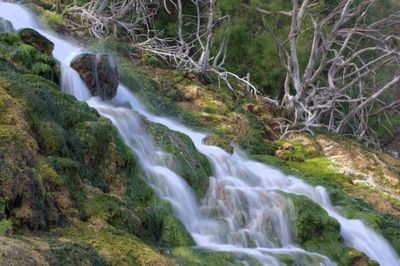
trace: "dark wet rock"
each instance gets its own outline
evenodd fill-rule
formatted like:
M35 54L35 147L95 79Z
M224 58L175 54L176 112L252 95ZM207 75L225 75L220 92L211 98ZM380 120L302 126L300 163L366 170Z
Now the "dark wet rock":
M0 33L2 33L7 32L5 33L13 32L15 31L13 27L11 22L2 18L0 18Z
M119 78L117 66L113 60L109 55L105 54L91 54L87 53L79 55L72 61L71 65L79 74L88 87L90 91L93 96L99 96L103 99L110 99L114 97L117 93L118 81Z
M34 47L41 52L50 55L52 54L54 48L54 44L49 40L38 32L32 29L28 29L26 28L18 31L18 33L21 38L25 43L30 45Z

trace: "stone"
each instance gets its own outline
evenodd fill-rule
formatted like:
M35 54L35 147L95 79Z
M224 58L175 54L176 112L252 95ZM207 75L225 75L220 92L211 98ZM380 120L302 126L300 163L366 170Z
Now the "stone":
M184 96L185 100L191 101L192 100L196 100L198 98L199 94L199 90L197 86L191 85L186 87L185 88Z
M215 134L210 134L206 136L202 141L203 144L211 146L217 146L223 149L229 153L233 153L233 147L228 141L221 137Z
M15 31L13 27L11 22L2 18L0 18L0 33L10 33Z
M274 156L282 160L286 160L286 156L284 151L282 150L276 150L274 155L276 155Z
M293 151L295 149L294 147L291 143L287 143L287 142L283 144L282 147L283 150Z
M19 29L18 33L20 37L25 43L30 45L34 47L41 52L46 54L51 55L54 49L54 43L53 43L45 37L38 32L32 29L25 28L20 30Z
M117 66L113 59L109 55L105 54L96 54L87 53L76 56L73 60L71 64L72 68L76 70L87 86L93 96L99 96L103 99L112 99L116 95L119 82L118 83L119 77Z

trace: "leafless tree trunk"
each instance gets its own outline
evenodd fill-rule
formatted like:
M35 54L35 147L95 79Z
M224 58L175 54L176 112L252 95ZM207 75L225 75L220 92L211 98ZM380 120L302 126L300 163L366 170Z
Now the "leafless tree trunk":
M184 1L176 0L93 0L82 6L72 6L66 12L71 18L70 23L72 27L87 30L94 36L98 38L105 38L109 36L130 38L136 47L150 53L157 55L175 67L197 73L208 80L208 74L216 75L218 79L223 81L233 91L238 94L243 94L246 89L258 98L261 94L251 82L248 77L241 77L234 73L226 70L223 66L225 61L228 41L230 16L216 17L216 0L190 0ZM171 14L171 8L176 8L178 27L176 37L163 37L163 31L157 32L154 26L154 18L160 8L164 8L166 12ZM227 21L225 35L218 49L213 49L214 43L214 31L223 21ZM186 15L184 8L191 4L196 10L196 16ZM197 25L195 32L185 32L186 23ZM116 36L118 32L123 32L125 36ZM276 102L266 97L262 97L267 100L276 104ZM215 55L211 54L213 50L217 51ZM117 27L123 31L116 31Z
M400 89L400 72L394 68L400 63L400 51L394 40L400 40L400 32L395 30L400 27L400 15L399 11L377 21L370 21L369 13L379 1L375 0L365 0L361 1L343 0L323 17L312 9L319 1L305 0L292 0L292 12L283 11L279 13L291 17L291 23L290 32L287 40L281 41L275 35L269 24L264 20L265 27L272 35L280 50L281 61L286 71L285 92L283 103L293 114L292 122L290 126L295 129L302 128L306 130L317 127L321 127L338 132L351 134L358 137L371 144L379 145L372 130L368 124L374 110L382 108L386 111L391 110L399 105L391 106L391 102L385 101L384 96L391 90ZM312 31L313 36L307 61L300 63L301 59L298 54L299 46L298 40L304 32ZM382 80L381 76L392 76Z

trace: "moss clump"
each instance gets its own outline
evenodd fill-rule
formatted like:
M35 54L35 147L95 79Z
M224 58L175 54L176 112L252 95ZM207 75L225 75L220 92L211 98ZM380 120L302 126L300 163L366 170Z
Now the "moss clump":
M64 26L65 26L65 21L62 15L58 14L58 13L46 10L44 10L42 14L42 17L48 25L50 25L55 28L58 29Z
M173 155L173 161L169 166L177 173L184 178L196 193L199 198L202 198L205 194L208 188L209 177L212 173L212 169L210 164L206 157L197 151L193 143L189 137L181 133L173 131L162 125L153 123L146 121L145 123L149 133L151 134L161 149Z
M203 249L195 248L182 247L171 250L171 255L175 258L177 265L194 266L222 265L227 266L251 265L258 266L263 265L253 258L237 254L226 252L217 252ZM246 264L243 263L246 262Z
M307 250L325 255L336 261L340 265L354 265L354 263L362 261L367 263L363 265L375 265L373 261L369 261L365 255L346 246L340 235L340 224L335 219L331 218L323 208L303 196L292 195L288 195L294 206L294 242Z
M30 66L33 60L33 57L36 51L34 47L25 44L21 44L15 49L14 50L11 55L12 60L16 62L17 63L27 66Z
M172 265L172 262L164 257L154 249L144 244L137 238L128 235L123 232L111 228L103 227L99 224L92 223L91 225L84 224L80 224L74 227L67 228L61 231L61 236L83 243L93 246L96 251L107 261L107 264L116 265Z
M55 75L53 70L51 66L47 64L41 63L34 63L31 68L32 72L32 73L50 80L54 80L55 79Z
M274 144L270 143L263 138L262 133L258 130L251 130L247 136L239 143L240 147L250 154L256 155L272 155L274 152L276 148Z
M23 43L19 35L12 33L0 33L0 59L6 60L19 70L21 71L35 74L58 83L60 74L60 70L59 63L51 56L47 54L43 54L34 47L30 45Z
M13 224L11 220L7 219L2 219L4 220L0 220L0 236L7 236L11 234L12 234L13 228Z
M48 257L51 257L54 264L57 265L90 265L103 266L109 265L105 259L94 249L91 246L79 243L70 242L70 241L65 242L52 238L47 239L43 239L50 244L50 251L45 252Z
M295 162L279 160L277 157L268 155L257 155L252 158L268 164L277 167L286 174L293 175L303 179L308 183L315 186L320 185L328 189L330 196L333 205L337 206L341 214L348 218L357 219L361 219L380 233L387 239L398 252L400 252L400 221L392 215L379 213L370 204L366 203L364 199L351 197L346 192L354 189L350 179L339 173L336 165L324 157L318 157L306 160L303 162Z
M58 154L63 155L67 153L67 146L65 132L57 123L50 121L38 123L36 127L36 131L38 143L44 155L51 155Z

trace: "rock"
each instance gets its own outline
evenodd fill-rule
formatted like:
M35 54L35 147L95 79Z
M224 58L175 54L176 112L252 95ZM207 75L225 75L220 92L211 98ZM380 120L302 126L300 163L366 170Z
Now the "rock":
M189 101L196 100L198 98L199 94L199 89L198 87L194 85L190 85L190 86L185 87L184 98Z
M286 158L285 154L283 150L276 150L274 155L276 155L274 156L282 160L286 160Z
M71 66L78 72L80 76L88 87L90 91L93 96L99 96L103 99L112 99L116 95L118 86L118 80L119 78L117 66L113 60L109 55L105 54L91 54L88 53L79 55L72 61Z
M286 143L288 142L282 144L282 149L290 151L293 151L295 149L293 145L290 143Z
M29 29L25 28L20 30L19 29L18 33L21 38L25 43L30 45L34 47L41 52L47 54L52 55L53 50L54 48L54 44L49 40L38 32L32 29Z
M6 33L13 32L15 31L13 27L11 22L2 18L0 18L0 33Z
M20 240L10 238L6 237L0 237L0 264L3 265L49 265L46 260L44 255L39 251L33 250L31 245Z
M229 153L233 153L233 146L231 146L229 142L223 138L215 134L209 134L202 140L203 144L213 146L217 146L223 149Z

